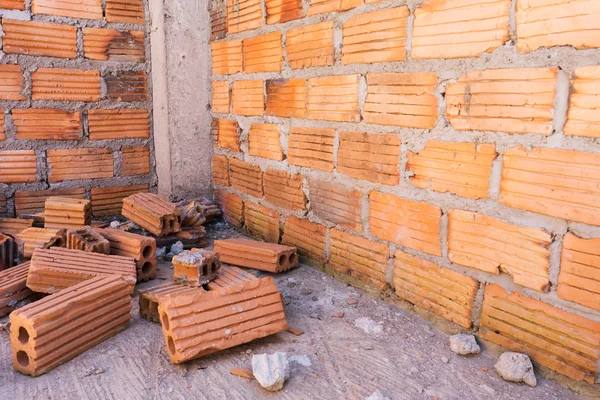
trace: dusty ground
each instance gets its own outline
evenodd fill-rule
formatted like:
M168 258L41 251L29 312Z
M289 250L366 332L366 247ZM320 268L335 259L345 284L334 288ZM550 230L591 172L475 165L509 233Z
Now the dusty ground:
M139 318L137 290L133 301L134 307L131 324L127 330L45 375L35 379L12 371L8 334L0 333L0 399L22 400L39 399L244 399L269 398L308 399L363 399L377 390L391 399L573 399L580 398L556 382L538 377L538 386L534 388L503 381L494 371L495 356L489 351L467 359L449 351L448 335L420 317L377 299L336 280L313 268L304 266L274 278L284 295L289 326L303 330L304 334L295 336L287 332L181 365L173 365L169 360L159 325ZM307 367L295 364L283 391L274 394L263 391L256 382L230 375L231 368L251 368L252 353L283 351L291 355L306 355L313 365ZM167 262L159 266L159 279L138 286L145 287L165 283L173 273ZM370 334L354 324L360 318L371 318ZM231 230L210 230L211 237L239 235ZM331 318L334 313L344 312L343 318ZM348 299L358 300L356 305L348 305Z

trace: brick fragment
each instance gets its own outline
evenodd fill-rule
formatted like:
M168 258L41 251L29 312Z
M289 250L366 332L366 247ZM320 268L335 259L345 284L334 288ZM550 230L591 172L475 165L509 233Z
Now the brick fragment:
M248 202L244 202L244 220L247 230L253 235L268 242L275 243L279 243L280 231L279 223L280 219L280 214L277 212L261 205Z
M44 215L46 228L77 228L90 225L91 221L91 201L84 199L61 197L48 197L45 202L45 208Z
M5 195L0 195L0 216L4 215L8 213L7 200Z
M359 191L334 183L312 179L309 179L309 187L312 210L318 217L340 226L345 227L360 232L362 231L361 205L361 199L362 195Z
M153 193L138 193L123 199L123 204L122 215L155 235L159 237L164 236L170 233L176 233L180 231L181 227L181 212L176 205Z
M227 114L230 112L231 94L229 87L229 82L225 81L212 81L212 111L216 113L222 113Z
M139 313L142 318L152 322L160 323L160 316L158 312L158 308L161 298L162 297L174 294L181 295L191 294L199 291L203 292L206 290L201 287L194 287L183 285L173 282L168 283L151 287L151 288L139 290Z
M93 60L131 62L141 63L145 62L144 31L122 31L110 29L82 28L83 33L84 53L85 58Z
M148 192L149 188L147 184L138 185L124 186L100 188L92 188L91 192L92 206L92 212L95 217L118 215L122 212L122 200L127 197L136 193Z
M140 109L118 109L114 110L100 109L88 110L88 123L90 140L127 139L140 138L144 139L149 137L150 127L149 114L148 110Z
M225 240L215 240L215 252L219 253L222 263L274 273L278 273L286 271L295 267L298 265L298 256L296 247L262 242L246 239L225 239Z
M2 50L8 54L21 54L35 56L40 56L75 59L77 56L77 29L69 25L29 21L11 20L4 18L2 20L2 28L4 33L2 45ZM38 2L43 0L35 0L34 5Z
M221 4L216 4L213 2L209 11L210 12L211 26L211 41L221 39L225 37L227 33L227 12L224 3L222 7Z
M576 380L583 380L593 385L596 370L600 345L600 324L553 307L540 301L528 298L518 293L507 294L502 287L494 284L486 286L481 318L480 337L511 350L528 354L535 362Z
M266 101L266 115L271 115L283 117L287 117L304 118L306 111L307 81L304 79L277 79L275 80L266 80L266 87L267 96Z
M215 220L222 216L220 209L216 203L207 198L200 198L191 202L196 204L196 208L206 220L208 223Z
M334 65L335 59L335 53L333 39L334 22L330 21L289 30L286 35L286 49L287 59L291 69L295 69Z
M441 257L440 238L440 223L442 212L439 207L422 202L405 199L393 195L372 191L369 195L370 222L371 232L378 238Z
M0 109L0 141L4 141L6 138L5 120L5 116L4 111L1 107Z
M589 67L581 67L575 70L572 79L572 86L569 98L569 106L566 124L564 127L564 133L568 136L580 136L596 138L600 138L600 121L600 88L599 84L600 80L600 67L595 66Z
M28 219L10 218L0 218L0 232L8 235L15 236L27 228L31 228L33 224L33 220Z
M457 83L448 85L446 91L447 107L446 114L453 128L457 130L472 130L515 133L534 133L548 135L552 132L553 103L556 92L556 85L558 70L554 68L542 68L540 69L494 69L470 72L458 79Z
M234 151L241 152L240 141L240 128L236 120L219 119L213 118L212 123L212 133L215 146Z
M388 185L397 185L399 181L400 141L398 136L387 134L369 134L362 132L342 132L340 135L340 146L338 152L338 163L337 170L341 173L355 178Z
M265 106L264 89L264 81L260 80L238 80L233 83L232 108L232 113L245 116L263 116Z
M322 225L310 222L305 219L301 219L294 216L290 216L286 218L284 229L284 234L282 240L282 244L296 247L298 254L302 257L322 264L326 262L325 246L327 229Z
M308 97L306 117L310 119L344 122L360 122L360 113L358 101L359 83L360 75L347 75L345 76L335 76L312 78L308 79Z
M298 174L291 175L283 171L272 169L268 169L264 174L263 178L265 199L274 205L296 211L306 209L306 197L302 189L303 184L302 175Z
M23 140L29 139L40 140L77 140L81 139L83 134L82 129L80 112L49 109L42 109L31 108L27 109L12 109L13 121L16 127L16 138Z
M50 197L65 197L83 199L85 194L85 189L81 188L77 189L63 189L53 190L31 191L19 191L15 192L15 207L17 216L24 214L33 214L43 212L45 207L45 201Z
M26 100L25 96L21 92L23 89L23 77L21 69L19 65L3 64L5 65L0 65L0 79L3 83L0 87L0 100Z
M233 187L243 192L258 198L263 198L263 173L260 167L231 157L230 162L230 180Z
M227 157L222 155L216 155L216 154L212 156L212 170L213 182L215 185L219 185L230 186L229 175L229 161Z
M64 69L48 68L40 68L31 74L32 80L32 100L78 101L89 102L100 101L101 89L100 75L99 71L68 70Z
M146 175L150 173L150 160L149 149L145 146L132 146L130 147L121 147L122 158L123 156L121 175L124 176Z
M263 19L261 4L260 0L228 0L227 11L227 32L231 34L254 29L261 27Z
M10 314L11 330L11 346L13 353L13 367L21 373L36 376L44 374L125 329L131 317L130 290L128 283L118 276L103 276L83 282L15 311Z
M310 0L310 7L308 11L309 16L326 13L333 12L338 12L345 11L350 9L355 8L363 4L364 0Z
M24 306L41 298L41 294L35 293L26 287L26 282L30 263L27 262L0 272L0 317L3 317Z
M521 147L505 150L502 176L500 202L508 206L566 219L594 225L600 225L600 210L598 206L600 199L600 154L596 154L579 151L544 148L535 148L528 150Z
M48 150L47 153L48 164L50 168L48 175L49 182L57 182L69 180L75 180L113 177L114 171L112 151L108 148L80 148L78 149L62 149Z
M29 260L32 256L35 249L39 248L46 249L52 247L65 247L66 243L66 233L65 229L38 228L32 227L23 230L16 235L24 244L24 253L23 255L25 260Z
M437 265L431 262L408 254L397 249L394 259L394 283L396 295L426 310L430 311L463 327L468 328L472 327L471 314L478 287L477 280Z
M302 4L302 0L265 0L266 18L267 24L274 24L287 22L305 17L305 13Z
M110 245L109 241L89 226L85 226L80 228L72 229L67 230L66 237L66 247L69 249L81 250L81 251L97 253L109 255L110 253Z
M560 270L558 281L557 293L560 298L571 301L600 311L600 238L586 239L580 238L572 233L568 233L564 236Z
M334 167L334 157L333 153L334 149L335 129L292 127L288 140L288 162L291 164L305 167L318 169L331 172Z
M0 151L0 183L36 182L37 178L37 173L36 156L34 150L13 150L9 151Z
M105 228L96 231L110 242L110 254L134 258L136 265L137 282L147 281L156 277L156 241L153 237L144 236L115 229Z
M339 272L350 276L365 283L370 286L383 291L387 288L386 277L387 263L389 259L389 250L388 246L381 243L373 242L361 237L356 236L334 229L330 229L330 255L329 266L333 269Z
M0 271L12 268L14 266L19 264L23 261L21 256L23 249L23 244L18 238L14 238L10 236L0 233Z
M194 287L202 287L217 277L217 273L221 266L219 253L203 249L193 249L191 250L186 250L174 257L172 261L174 269L173 274L173 278L176 283Z
M363 117L366 122L373 124L400 126L425 129L431 129L436 125L438 102L434 94L438 81L437 76L432 73L384 73L378 74L368 73L367 78L367 97L363 113Z
M244 210L243 201L240 197L222 190L216 190L215 198L222 210L225 220L229 223L239 228L242 224L244 219Z
M21 10L22 12L25 8L25 5L24 0L0 0L0 8L9 9Z
M120 22L144 25L144 8L142 0L106 0L106 18L107 22Z
M489 198L488 193L493 160L497 157L494 144L446 142L432 140L427 142L425 148L419 153L407 152L407 171L411 172L410 182L419 188L428 189L439 192L447 192L472 199Z
M252 156L260 157L279 161L283 161L283 151L281 147L279 126L276 124L253 124L250 129L248 136L248 154Z
M280 32L276 31L271 33L250 38L243 39L244 69L244 73L269 72L281 72L283 57L282 36Z
M182 228L189 227L201 227L207 220L204 214L204 207L199 201L193 200L189 202L183 201L177 204L177 205L181 212L182 216Z
M106 96L108 100L128 102L142 101L146 101L147 97L146 88L146 72L142 71L136 72L120 72L115 75L111 75L104 77L107 89Z
M234 74L243 70L242 40L228 40L230 41L215 42L211 43L212 69L212 74L221 74L225 75Z
M449 3L444 0L430 0L422 3L415 11L412 45L412 55L413 59L436 58L453 58L474 57L502 46L510 39L509 30L510 0L462 0Z

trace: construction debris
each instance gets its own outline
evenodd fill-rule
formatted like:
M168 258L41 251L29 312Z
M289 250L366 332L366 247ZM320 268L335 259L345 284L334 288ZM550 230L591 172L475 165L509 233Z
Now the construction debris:
M192 201L188 203L183 202L178 205L182 215L182 227L187 227L202 226L206 221L204 214L205 208L204 206L195 201Z
M298 265L298 256L296 247L275 244L262 242L246 239L227 239L214 241L214 249L220 256L221 262L239 266L275 273L286 271Z
M217 277L217 272L221 266L219 259L219 254L207 250L199 249L193 249L189 251L184 251L174 257L172 261L174 269L174 280L178 283L184 284L189 286L200 287L207 284Z
M530 386L535 387L537 383L530 357L524 354L512 352L504 352L499 358L494 367L497 373L505 380L519 383L522 382Z
M156 277L156 240L153 238L123 231L116 229L102 229L97 232L110 242L110 254L113 255L132 257L136 263L137 278L138 282L147 281Z
M24 230L33 226L33 220L27 219L5 218L0 218L0 233L4 233L5 235L9 235L14 236L18 234Z
M177 206L169 202L156 194L148 193L138 193L125 198L123 201L122 215L148 231L159 237L178 232L181 230L181 213Z
M480 348L476 340L474 335L464 334L457 334L450 337L449 341L450 345L450 349L455 353L461 355L477 354L480 353Z
M26 283L30 262L25 263L0 272L0 318L21 307L39 299L44 295L36 293L27 288Z
M166 296L173 294L178 294L183 295L205 290L202 288L185 286L177 284L174 282L170 282L165 284L139 291L139 312L141 317L151 322L160 322L160 317L158 311L158 307L160 302L160 298Z
M239 368L232 368L230 372L231 375L242 377L248 379L255 379L252 370Z
M44 222L44 228L76 228L86 226L91 224L91 200L69 198L65 197L50 197L45 201Z
M75 229L68 229L66 236L67 248L72 249L109 255L110 253L110 242L89 226L84 227Z
M23 261L21 255L23 252L23 242L10 236L0 233L0 271L11 268L15 265L19 264Z
M34 250L38 248L45 249L52 247L64 247L66 244L66 229L34 228L28 228L17 234L17 237L23 241L24 245L24 259L29 260L32 256Z
M275 392L282 389L289 374L289 366L286 353L278 352L271 355L267 354L252 355L252 371L255 378L264 389Z

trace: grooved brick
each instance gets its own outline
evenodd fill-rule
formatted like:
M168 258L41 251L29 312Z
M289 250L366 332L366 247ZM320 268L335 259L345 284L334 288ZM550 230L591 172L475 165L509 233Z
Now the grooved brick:
M8 213L7 200L6 196L4 195L0 195L0 216L2 216Z
M0 8L9 9L22 10L22 12L25 8L25 1L23 0L0 0Z
M286 37L286 49L287 59L291 69L295 69L334 65L335 59L335 53L333 39L334 22L330 21L326 21L321 23L293 29L287 32Z
M85 194L85 188L81 188L77 189L42 190L38 191L16 191L14 197L17 217L23 214L34 214L44 211L46 200L50 197L63 197L79 199L83 199Z
M422 3L415 11L412 45L412 55L413 59L436 58L451 58L474 57L502 46L510 39L509 32L509 20L511 0L458 0L450 2L446 0L430 0Z
M226 3L219 1L212 1L209 9L211 24L211 41L221 39L225 37L227 33L227 16Z
M118 109L114 110L104 109L94 109L88 111L88 120L89 136L90 140L127 139L140 138L142 139L149 138L150 128L149 114L148 110L140 109Z
M95 217L120 215L122 210L122 200L125 198L137 193L148 192L149 188L148 184L112 187L99 188L95 187L91 189L92 213Z
M343 76L334 76L311 78L308 81L308 97L306 117L310 119L346 122L360 122L360 113L358 100L359 96L359 87L360 75L347 75Z
M326 231L328 230L323 226L294 216L290 216L286 218L284 226L284 232L282 240L282 244L293 246L297 248L298 253L302 256L320 263L325 263L327 259L325 253Z
M26 282L30 263L27 262L2 271L0 271L0 317L4 317L13 311L39 299L41 295L33 292L26 287ZM0 1L0 7L3 5Z
M0 109L0 141L4 141L6 138L5 120L5 116L4 111L1 107Z
M302 4L302 0L265 0L266 19L267 24L271 24L282 23L305 17L305 13Z
M229 193L223 190L216 190L215 197L217 201L221 208L224 217L227 222L237 227L241 227L244 217L244 204L242 199L238 196L234 194Z
M134 259L136 263L137 282L146 281L156 277L156 239L154 238L131 233L122 231L118 229L112 229L109 228L105 229L97 230L102 236L110 242L110 254L114 255L130 257Z
M50 23L29 21L10 20L2 18L2 27L4 34L2 41L2 50L8 54L18 54L75 59L77 56L77 28L67 25Z
M212 69L212 74L221 74L225 75L234 74L243 70L242 40L228 40L230 41L215 42L211 43Z
M549 249L552 242L552 236L543 230L533 228L516 226L497 219L473 212L453 209L449 212L448 233L448 242L449 258L451 262L470 267L494 274L502 272L509 274L517 284L539 291L547 291L549 284L550 253Z
M364 0L310 0L310 7L308 11L308 15L310 16L318 14L333 12L338 12L345 11L350 9L355 8L363 4Z
M296 211L305 209L306 205L306 198L302 189L302 176L299 174L291 175L283 171L272 169L268 169L264 174L263 178L264 182L264 195L266 200L275 205L281 207Z
M84 227L72 229L68 229L66 235L66 248L108 255L110 254L110 242L96 231L89 226L84 226Z
M267 95L266 102L266 115L272 116L287 117L304 118L306 110L307 88L307 81L304 79L276 79L276 80L266 80L266 91Z
M240 129L236 120L213 119L213 134L215 141L215 146L232 150L237 152L241 151L240 146Z
M501 286L493 284L487 286L485 292L479 333L482 338L511 350L529 355L533 361L576 380L583 380L593 385L600 347L600 323L578 316L551 306L540 301L528 298L518 293L507 294Z
M420 188L433 190L439 192L449 192L460 196L474 199L487 198L493 161L497 156L494 144L447 142L433 140L427 142L425 148L419 153L407 152L407 171L411 172L410 182Z
M59 69L51 68L40 68L31 74L32 80L32 100L39 100L76 101L92 102L100 100L101 92L101 80L99 71L92 70L88 71Z
M84 52L85 58L93 60L112 61L119 61L143 63L145 58L144 32L140 31L122 31L110 29L82 28L83 34Z
M441 256L440 231L440 224L442 212L439 207L426 203L405 199L392 195L371 191L369 195L370 223L371 233L379 238L430 254Z
M16 235L23 243L23 256L25 260L29 260L32 256L35 249L40 248L46 249L52 247L64 247L66 243L65 229L40 228L32 227L23 230Z
M457 83L448 85L446 91L447 110L446 114L453 128L457 130L472 130L515 133L534 133L548 135L552 132L553 103L556 92L558 68L542 68L540 69L494 69L470 72L458 79Z
M137 193L123 199L123 205L121 214L126 218L159 237L177 233L181 231L182 219L182 214L180 209L177 205L154 193Z
M133 146L129 147L122 147L121 150L123 159L122 160L122 165L121 176L128 176L145 175L150 173L150 160L149 149L144 146Z
M409 10L407 6L394 8L381 10L358 15L347 20L343 25L342 60L342 64L388 62L406 60L406 45Z
M75 2L68 0L32 0L32 12L35 14L40 14L53 15L74 18L101 20L103 17L101 0L79 0Z
M595 225L600 225L600 210L598 206L600 202L600 154L589 153L580 151L554 149L550 148L535 148L526 151L522 146L505 150L501 185L500 202L505 205L569 220Z
M13 120L16 130L16 139L63 140L77 140L81 139L83 134L81 122L81 116L80 112L51 109L39 109L32 108L28 109L12 109Z
M361 204L361 193L357 190L329 182L309 179L309 184L311 207L314 213L321 218L337 225L351 229L360 232L362 231Z
M263 19L260 0L228 0L227 11L227 32L231 34L254 29L261 27Z
M72 180L102 178L108 178L112 177L114 173L113 166L113 156L112 151L108 148L80 148L76 149L59 149L47 151L47 158L49 167L48 178L49 182L57 182L67 180Z
M142 0L106 0L106 22L119 22L139 24L144 24L144 8Z
M44 218L44 227L49 228L61 229L64 228L79 228L91 225L91 204L90 200L84 199L69 198L63 197L50 197L45 201Z
M230 178L231 186L243 192L258 198L263 198L263 173L260 167L247 162L242 161L235 158L230 158Z
M33 224L33 220L22 219L18 218L0 218L0 232L9 235L14 236L18 234L27 228L31 228ZM2 261L0 258L0 271L2 267L1 261Z
M0 183L36 182L37 178L37 168L35 150L12 150L10 151L0 151Z
M283 152L281 147L279 125L275 124L253 124L250 129L248 135L248 155L255 156L279 161L283 161Z
M340 144L338 152L338 163L337 170L341 173L355 178L388 185L397 185L399 182L399 169L400 141L398 136L391 134L369 134L362 132L340 132Z
M146 88L146 73L142 71L136 72L120 72L115 75L109 75L104 78L107 87L106 98L110 100L127 102L140 101L145 101L147 97Z
M472 327L471 314L478 287L477 280L446 268L438 266L434 263L408 254L400 250L396 250L394 258L394 275L393 282L396 294L400 297L420 307L466 328Z
M229 82L225 81L212 81L212 111L216 113L221 113L228 114L230 111L231 93L229 87Z
M218 155L214 154L212 157L212 170L213 182L215 185L219 185L230 186L229 175L229 161L227 157L223 155Z
M21 92L23 89L23 77L21 69L19 65L3 64L5 65L0 65L0 81L4 83L0 87L0 100L25 100L25 96Z
M291 164L305 167L318 169L331 172L334 167L334 143L335 129L293 127L290 132L288 140L288 162Z
M267 242L274 243L278 243L280 234L279 224L280 218L280 214L277 212L261 205L248 202L244 202L244 220L246 228L251 234L258 237Z
M251 38L243 39L244 69L244 73L269 72L281 72L283 57L282 36L280 32L276 31L271 33Z
M260 80L238 80L233 83L232 106L232 113L244 116L263 116L265 104L264 87L264 81Z
M595 66L577 68L573 74L572 81L572 86L569 98L569 106L566 124L564 127L564 132L566 136L582 136L596 138L600 138L600 67Z

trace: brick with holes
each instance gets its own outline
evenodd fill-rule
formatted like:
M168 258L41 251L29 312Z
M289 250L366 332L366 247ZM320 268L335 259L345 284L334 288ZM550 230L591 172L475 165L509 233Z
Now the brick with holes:
M67 230L66 237L66 247L70 249L82 250L82 251L106 254L110 254L110 242L89 226Z
M215 252L219 253L222 262L228 264L270 272L275 273L279 273L293 268L298 265L298 256L296 247L276 244L272 243L266 243L248 239L228 239L215 241Z
M195 249L186 250L174 257L172 261L174 269L173 274L173 280L177 283L195 287L200 287L207 284L216 278L218 270L221 266L219 253L203 249Z
M44 213L45 223L44 227L51 228L76 228L90 225L91 221L91 200L73 198L59 197L50 197L46 200Z
M52 247L65 247L66 243L66 229L60 229L42 228L32 227L24 230L17 234L18 238L23 241L24 247L24 259L28 260L33 256L33 251L37 248L42 248L44 249Z
M181 228L181 213L177 206L158 195L151 193L138 193L123 199L123 204L122 215L155 235L159 237L179 232Z
M109 241L110 245L110 254L114 255L130 257L134 259L136 263L137 282L146 281L156 278L156 239L150 237L122 231L117 229L106 228L98 230L99 234Z

